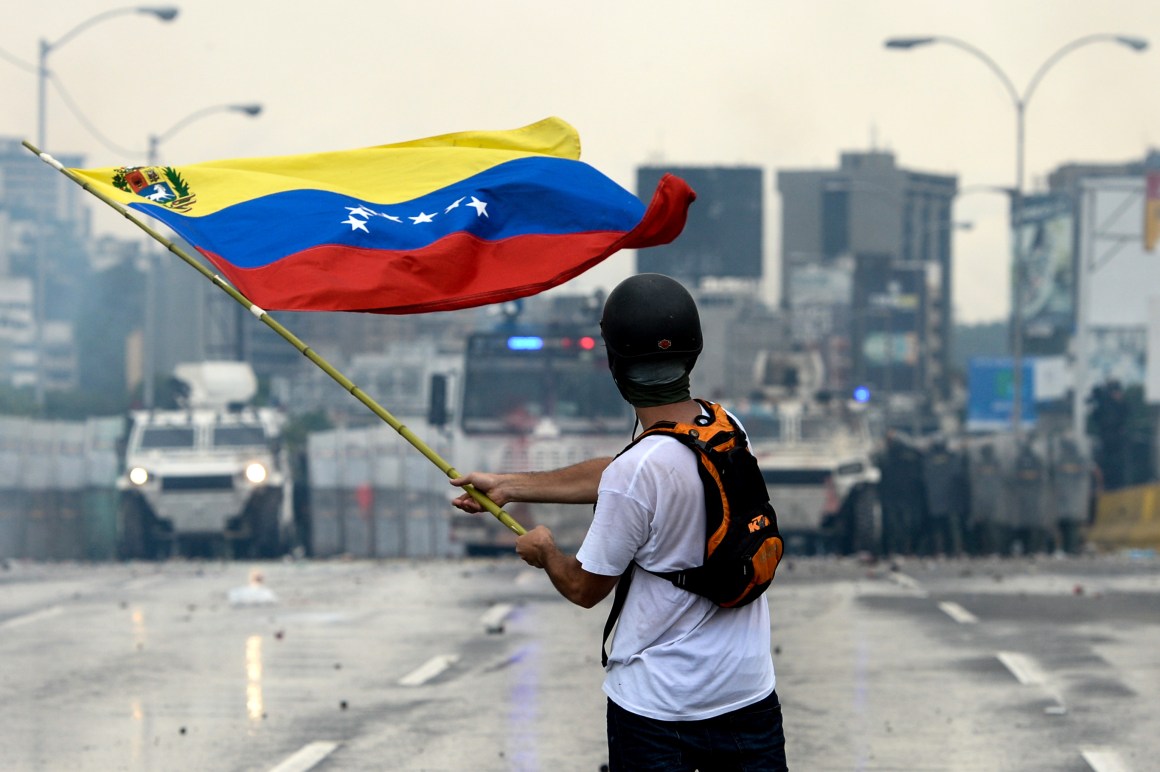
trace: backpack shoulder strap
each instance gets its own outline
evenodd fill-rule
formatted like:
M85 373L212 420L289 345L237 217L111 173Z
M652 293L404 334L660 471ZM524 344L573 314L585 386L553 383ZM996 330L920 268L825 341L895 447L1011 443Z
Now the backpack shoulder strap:
M645 437L659 434L673 437L696 452L702 464L709 463L705 454L723 444L729 445L729 449L736 446L737 434L745 443L744 434L721 406L705 400L697 399L702 408L708 412L710 416L701 416L702 421L687 424L668 421L657 423L645 430L620 452L625 452ZM623 608L637 563L632 562L621 576L615 588L612 606L605 624L602 641L602 666L608 666L607 642ZM670 580L683 572L649 572Z
M623 608L636 565L633 561L621 576L615 588L613 602L603 632L601 662L602 666L607 666L608 657L607 642Z
M646 436L661 434L672 437L695 449L699 449L707 452L711 450L728 450L735 446L734 437L740 437L744 442L745 434L719 404L696 398L696 402L709 414L700 416L691 423L681 423L669 421L658 422L642 432L628 447L638 442Z

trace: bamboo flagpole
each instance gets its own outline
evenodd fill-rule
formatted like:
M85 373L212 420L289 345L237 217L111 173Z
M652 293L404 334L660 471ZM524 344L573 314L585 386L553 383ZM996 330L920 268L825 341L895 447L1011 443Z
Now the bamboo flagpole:
M210 270L163 235L139 219L128 209L79 178L54 158L27 141L22 141L23 145L47 164L112 208L193 268L244 307L254 316L274 331L362 403L451 479L462 475L407 427L326 360L261 308L253 303L219 275ZM519 523L482 492L469 485L463 489L499 521L517 535L523 535L526 531Z

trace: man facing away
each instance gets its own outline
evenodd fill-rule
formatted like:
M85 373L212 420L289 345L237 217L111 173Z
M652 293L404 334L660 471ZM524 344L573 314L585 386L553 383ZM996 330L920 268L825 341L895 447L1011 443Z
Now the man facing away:
M450 482L454 486L473 485L501 506L509 502L595 503L593 521L575 557L560 552L549 529L541 525L516 540L516 551L527 564L545 570L557 591L567 600L589 609L605 598L621 579L628 587L606 664L607 726L610 771L786 770L783 725L771 654L769 606L763 598L738 608L723 608L652 573L700 566L705 556L705 494L695 453L670 436L647 436L614 459L598 458L553 471L499 474L475 472ZM694 423L705 411L690 395L689 376L703 345L699 316L693 297L677 281L659 274L640 274L623 281L608 295L600 324L614 381L645 430L658 422ZM466 493L452 502L465 512L483 511Z

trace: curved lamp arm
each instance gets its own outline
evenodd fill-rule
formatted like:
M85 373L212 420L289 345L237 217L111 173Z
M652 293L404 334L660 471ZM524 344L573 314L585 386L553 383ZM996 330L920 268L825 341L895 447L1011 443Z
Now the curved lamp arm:
M1126 46L1137 52L1142 52L1148 48L1148 41L1142 38L1130 36L1111 34L1094 34L1079 38L1063 46L1047 59L1039 68L1028 83L1022 98L1024 105L1028 102L1039 83L1050 68L1066 55L1076 49L1091 44L1101 42L1111 42Z
M112 9L98 14L82 22L53 42L41 40L42 57L52 50L59 47L84 30L112 16L134 13L150 14L165 22L170 21L177 17L179 9L171 6L159 7L149 7L140 6Z
M993 59L976 47L958 38L946 36L924 36L922 37L896 38L889 39L884 43L887 48L906 50L917 47L937 43L944 43L961 49L982 61L1000 80L1014 103L1018 106L1021 102L1018 92L1012 81Z
M206 107L192 113L179 121L162 133L149 136L148 160L151 165L155 164L157 160L157 149L159 144L189 124L208 115L219 112L240 112L252 117L259 115L263 108L261 104L255 103L247 104L225 104Z

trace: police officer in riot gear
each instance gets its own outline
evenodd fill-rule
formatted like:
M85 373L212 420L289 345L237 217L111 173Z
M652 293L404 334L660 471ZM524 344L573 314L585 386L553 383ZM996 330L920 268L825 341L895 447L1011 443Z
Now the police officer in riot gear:
M1060 542L1059 549L1070 554L1077 554L1082 550L1084 526L1087 522L1091 482L1091 470L1089 461L1085 458L1074 439L1067 437L1060 442L1059 452L1054 464L1051 481L1056 521Z
M1005 553L1007 548L1006 527L1001 509L1002 503L1002 485L1003 475L1000 461L991 442L978 447L977 454L970 458L968 472L970 488L970 504L966 530L966 543L969 554L979 556Z
M1089 425L1099 442L1097 459L1102 475L1104 486L1107 490L1114 490L1130 484L1129 465L1129 410L1122 384L1113 378L1105 386L1094 389L1089 401L1094 403L1089 419Z
M1019 544L1024 554L1036 554L1048 548L1048 537L1046 503L1046 469L1042 458L1029 439L1024 441L1017 453L1014 470L1014 495L1013 540Z
M963 472L960 459L948 446L945 440L940 437L931 444L923 459L923 475L926 503L920 542L920 554L932 556L954 556L959 554L960 548L959 522L960 516L959 509L963 495Z
M895 429L889 429L886 435L886 445L879 463L880 472L879 495L883 521L882 527L883 553L887 555L907 555L914 551L925 505L922 475L922 457L920 451L907 442Z

